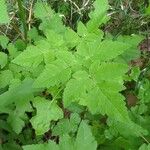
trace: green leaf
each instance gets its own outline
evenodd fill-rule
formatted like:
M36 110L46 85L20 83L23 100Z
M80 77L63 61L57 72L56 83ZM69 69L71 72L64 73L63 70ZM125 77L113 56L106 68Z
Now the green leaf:
M68 134L71 130L71 126L69 120L67 119L62 119L62 121L61 119L53 129L53 131L52 129L53 135L58 136L63 136L64 134Z
M38 35L38 31L34 26L32 29L28 31L28 38L31 40L37 41L36 42L40 40L41 37Z
M36 2L34 8L34 13L35 17L40 19L43 20L43 19L52 17L53 13L52 9L48 6L48 3L44 2Z
M123 78L124 74L128 71L128 66L126 64L116 63L110 63L112 62L104 63L96 62L92 64L90 68L90 73L95 79L98 83L105 81L110 81L117 82L122 84L123 82ZM112 70L116 70L113 73L112 75Z
M138 47L138 45L144 38L143 36L137 35L133 35L129 36L119 36L117 39L118 42L127 43L128 43L128 47L129 46L120 57L126 61L124 62L128 62L127 63L132 60L136 59L140 57L140 51Z
M81 119L79 115L80 114L74 113L72 113L70 117L71 130L72 132L76 132L76 131L78 128L81 121Z
M11 61L14 63L23 67L34 68L38 67L39 66L41 62L45 61L46 64L54 60L55 59L55 55L53 50L52 50L50 45L47 40L40 40L36 46L28 46L26 50L25 50L13 60Z
M9 70L5 70L1 72L0 73L0 88L3 88L10 84L10 82L13 78L13 75L11 71Z
M7 48L7 43L8 45L9 40L7 36L4 36L0 35L0 44L4 50L5 49Z
M68 66L72 67L73 66L77 64L75 63L78 63L75 57L72 52L66 51L57 51L56 54L57 59L62 60L67 64L68 64Z
M134 122L130 120L127 122L120 122L114 119L110 119L110 117L107 121L108 126L110 127L109 130L113 130L113 132L118 133L124 136L124 137L128 137L128 138L132 136L133 138L133 136L135 137L139 137L143 135L148 135L148 131L144 129L140 126L139 125L134 123Z
M150 5L146 8L145 9L145 13L146 15L150 15Z
M140 150L150 150L150 144L146 145L145 143L141 145L139 149Z
M17 104L24 105L21 103L25 103L27 101L28 103L31 98L32 100L34 90L32 88L33 81L31 79L27 79L21 82L22 83L18 83L16 84L15 82L15 86L11 86L11 88L6 92L0 95L0 107L4 107L13 103L15 103L17 106Z
M97 60L102 61L107 61L113 59L122 54L130 47L130 45L120 42L117 41L105 40L102 42L101 43L98 39L97 41L94 41L90 43L86 42L84 42L80 43L80 44L77 48L77 54L78 54L84 58L84 60L88 60L93 61Z
M62 18L59 14L56 14L50 18L47 19L49 20L45 19L41 20L43 21L40 26L39 29L40 27L40 31L41 29L45 34L47 30L51 30L56 31L54 32L61 34L59 33L64 33L66 29L63 23Z
M72 132L70 133L74 132L72 133L76 132L76 131L78 128L79 124L81 120L79 115L77 113L73 113L72 115L71 113L70 120L68 119L64 119L60 120L56 126L54 127L52 131L53 135L62 136L66 134L70 134L68 133Z
M90 91L93 87L93 83L92 80L89 79L89 74L88 76L87 72L83 71L79 71L74 74L72 79L70 79L66 85L66 87L63 94L63 98L64 106L67 107L72 103L75 102L79 102L83 97L84 99L84 95L86 95L86 91Z
M96 150L97 148L97 143L94 138L91 131L90 127L83 121L82 121L78 130L78 131L75 143L75 149L80 150L86 149L87 150Z
M96 63L91 66L90 71L90 75L89 75L85 72L81 71L77 72L73 75L73 79L69 80L64 91L63 98L65 108L66 107L68 107L71 103L76 102L77 102L81 105L87 106L92 113L97 113L106 114L110 117L115 118L116 120L124 122L125 121L130 120L128 114L127 109L125 106L124 98L120 93L120 91L124 89L123 82L123 75L127 72L128 68L127 66L123 64L109 63L105 63L99 64ZM112 75L112 69L116 71Z
M78 45L80 39L79 38L78 34L76 32L69 28L67 28L66 33L65 31L64 37L66 44L69 48L73 48Z
M20 118L19 117L17 114L13 113L11 113L8 118L7 121L12 128L14 132L15 131L18 135L22 130L22 128L23 128L25 124L23 120Z
M91 131L90 127L83 121L82 121L79 127L76 139L75 140L68 135L66 134L60 137L60 141L59 145L58 145L53 142L49 141L48 143L42 144L36 144L23 146L23 150L54 150L81 150L85 149L90 150L96 150L97 148L97 143L94 138Z
M94 11L93 11L89 14L90 20L87 24L87 28L89 32L93 32L93 31L97 30L97 29L102 23L106 23L109 19L108 14L107 16L107 11L109 7L108 2L108 0L96 0L93 5L94 5Z
M39 47L34 46L30 46L18 56L12 61L14 63L21 66L26 67L33 67L33 68L38 66L43 60L42 53L38 48Z
M64 150L68 149L71 150L81 150L85 149L90 150L96 150L97 148L97 143L94 138L91 131L90 127L89 127L83 120L80 124L77 134L77 136L75 140L70 138L68 135L64 135L61 137L59 146L60 150Z
M8 15L6 1L4 0L0 0L0 15L1 13L0 18L0 24L4 24L9 23L9 16Z
M15 44L10 43L7 47L9 54L9 55L11 59L11 60L15 58L20 52L16 50L18 49L13 45Z
M77 32L79 36L84 36L82 37L86 36L87 32L87 29L85 25L80 21L78 24L77 28Z
M67 150L65 149L74 150L75 148L73 139L69 136L69 135L65 134L66 135L63 135L60 139L59 149L62 150Z
M70 78L71 74L71 70L65 62L61 60L57 60L55 61L50 64L46 65L45 69L44 70L40 75L35 81L34 83L34 87L38 88L42 88L46 87L48 88L52 86L59 85L60 83L64 83L65 82Z
M9 115L7 121L10 125L13 130L14 131L18 134L20 133L25 124L26 116L25 112L31 112L32 110L32 108L30 104L30 101L33 97L33 92L32 85L33 81L29 79L25 79L22 83L18 83L14 82L13 84L15 85L11 85L8 91L0 95L0 109L7 108L9 108L9 111L7 112ZM15 107L7 107L11 105Z
M54 47L56 49L58 47L62 46L64 44L64 40L62 35L59 34L53 30L46 30L46 33L45 34L49 43L50 43L51 47Z
M11 142L7 142L7 143L3 145L3 149L1 150L11 150L9 149L14 150L22 150L20 146L18 145L17 144L15 141L9 141Z
M50 121L57 121L59 119L63 118L63 113L62 111L57 105L54 101L49 102L49 101L45 99L40 97L36 97L35 99L34 97L33 104L37 111L36 116L32 117L30 121L31 121L33 128L35 129L36 135L41 135L48 131L50 128Z
M21 39L17 39L14 44L15 48L19 51L21 51L25 50L27 45L26 45L25 41L24 41Z
M0 52L0 64L1 68L4 68L6 66L8 59L8 58L7 54L6 54L2 52Z

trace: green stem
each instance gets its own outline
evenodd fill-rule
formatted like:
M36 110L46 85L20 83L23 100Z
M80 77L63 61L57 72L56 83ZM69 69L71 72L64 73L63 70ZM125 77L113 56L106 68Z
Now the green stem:
M26 14L22 4L22 0L17 0L19 11L19 15L23 26L24 34L24 38L26 42L27 40L27 29L26 18Z

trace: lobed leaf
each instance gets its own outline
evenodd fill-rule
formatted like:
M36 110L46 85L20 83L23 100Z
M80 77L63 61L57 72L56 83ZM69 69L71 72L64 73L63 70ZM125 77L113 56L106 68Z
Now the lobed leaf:
M30 121L34 129L35 129L36 135L41 135L48 131L49 130L50 122L50 121L54 120L52 121L57 121L59 119L63 118L63 114L62 110L58 107L56 103L52 101L53 102L50 102L43 98L39 97L35 97L33 101L33 104L37 111L37 112L36 116L32 117Z

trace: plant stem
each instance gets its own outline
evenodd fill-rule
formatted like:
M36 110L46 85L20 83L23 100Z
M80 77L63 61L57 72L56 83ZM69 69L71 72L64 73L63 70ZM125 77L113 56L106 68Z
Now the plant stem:
M23 26L24 34L24 40L27 41L27 30L26 17L25 11L22 4L22 0L17 0L19 11L19 15Z

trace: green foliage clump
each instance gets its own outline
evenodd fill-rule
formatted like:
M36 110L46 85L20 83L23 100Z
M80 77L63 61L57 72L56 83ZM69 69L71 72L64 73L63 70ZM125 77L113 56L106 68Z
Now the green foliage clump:
M32 28L28 33L28 43L25 51L20 43L9 43L6 37L0 38L1 49L0 56L0 64L1 68L0 73L0 123L0 129L1 133L0 138L2 141L2 148L5 150L9 149L38 150L46 150L50 149L59 150L81 150L85 149L89 150L104 149L136 149L150 146L143 144L143 139L147 141L145 136L149 137L149 127L147 127L148 122L145 122L141 115L147 111L144 101L141 105L130 110L127 108L125 99L122 93L126 88L124 82L135 79L126 72L133 69L128 66L130 61L140 55L136 52L138 43L144 38L138 35L126 36L120 36L116 39L100 30L99 26L106 23L110 18L107 12L109 5L107 0L96 0L93 5L95 9L89 13L89 21L85 24L80 21L77 25L77 32L63 24L60 14L53 11L46 2L36 2L34 9L34 15L41 23L38 29ZM137 115L142 121L138 121L134 116L136 112L136 108L141 107L145 110ZM140 90L139 96L143 94Z

